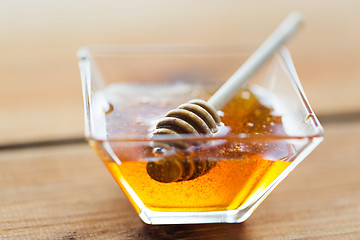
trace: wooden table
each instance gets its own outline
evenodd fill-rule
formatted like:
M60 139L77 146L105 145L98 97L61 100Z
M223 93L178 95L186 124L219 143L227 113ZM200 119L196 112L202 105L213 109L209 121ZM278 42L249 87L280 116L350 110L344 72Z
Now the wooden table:
M140 3L110 1L92 2L86 1L62 2L38 0L34 1L4 1L0 11L0 239L360 239L360 159L357 152L360 139L360 29L359 1L352 0L308 3L301 1L258 1L242 3L235 1L184 1L174 2L148 1ZM143 224L129 203L99 159L83 140L83 122L80 80L75 54L78 48L87 44L160 44L164 43L233 45L238 44L256 47L272 30L289 11L296 8L303 13L307 23L305 27L288 45L304 88L313 107L325 129L325 141L278 186L246 222L239 224L211 224L154 226Z

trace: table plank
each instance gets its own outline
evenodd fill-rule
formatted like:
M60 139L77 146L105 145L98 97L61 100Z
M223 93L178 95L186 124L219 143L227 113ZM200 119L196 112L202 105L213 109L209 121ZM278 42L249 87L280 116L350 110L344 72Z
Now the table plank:
M0 151L0 238L9 239L358 239L360 235L360 182L358 154L356 146L360 139L360 122L342 124L326 124L326 140L278 186L245 223L237 224L210 224L155 226L143 224L129 203L101 162L92 150L86 144L77 144L4 151Z
M82 103L79 74L75 55L78 48L88 44L213 44L231 45L236 44L250 46L254 49L277 25L290 11L296 9L303 13L306 20L305 28L288 44L309 99L318 114L356 113L360 111L360 73L357 68L360 64L360 32L357 24L360 20L360 2L355 0L316 2L279 0L275 1L254 1L242 2L230 0L226 3L213 0L186 1L162 1L152 0L140 3L128 1L64 1L60 4L56 1L16 1L4 0L0 9L0 145L25 142L78 137L83 135Z

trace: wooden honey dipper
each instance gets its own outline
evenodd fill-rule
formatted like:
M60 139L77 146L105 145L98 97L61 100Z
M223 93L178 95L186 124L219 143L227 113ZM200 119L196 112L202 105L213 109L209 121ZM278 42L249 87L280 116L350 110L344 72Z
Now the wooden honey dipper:
M153 140L160 135L169 135L178 136L181 134L212 135L217 132L220 124L220 118L216 111L221 109L242 89L246 82L300 26L302 22L302 16L296 12L291 13L245 62L216 92L207 102L202 100L195 99L181 105L177 108L168 112L165 116L157 122L156 128L152 133ZM165 159L160 161L150 162L147 165L147 173L154 179L160 182L170 182L190 180L202 175L211 169L217 162L197 161L187 159L182 156L178 156L178 158ZM158 150L165 149L171 150L172 146L179 148L186 149L188 144L178 141L162 143L158 142L154 145Z

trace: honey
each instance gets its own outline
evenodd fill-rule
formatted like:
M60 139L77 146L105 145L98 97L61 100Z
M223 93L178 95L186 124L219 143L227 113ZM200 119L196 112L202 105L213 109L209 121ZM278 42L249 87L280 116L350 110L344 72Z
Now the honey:
M131 201L136 210L140 213L141 209L140 205L144 206L151 210L169 212L201 212L231 210L245 207L252 201L259 198L261 193L290 165L293 152L291 145L284 140L271 141L261 140L244 140L231 137L237 134L249 134L262 136L277 135L286 135L282 123L281 116L274 114L273 107L264 103L261 96L256 95L253 91L245 89L240 92L222 111L221 121L227 130L226 135L214 143L210 140L188 150L176 150L175 154L171 155L168 159L177 158L178 163L173 161L180 170L185 171L185 161L206 164L207 168L195 177L187 176L185 181L172 181L166 182L155 179L148 174L149 166L155 157L157 162L162 157L149 150L149 145L139 142L135 144L111 143L113 154L117 155L116 159L104 149L103 142L90 140L90 145L95 149L118 184ZM106 114L108 124L107 129L116 128L116 104L112 103L113 111ZM142 134L146 127L143 123L141 131ZM169 172L175 167L169 164ZM173 179L178 179L183 172ZM150 122L152 118L146 117Z
M113 162L105 162L107 167L119 185L124 187L123 183L126 182L141 200L143 204L151 210L160 211L175 211L179 212L196 211L215 211L236 209L244 204L252 195L263 191L289 164L289 162L281 161L270 161L262 159L261 157L257 156L243 160L227 160L221 161L206 174L190 181L186 181L167 183L161 183L151 178L146 171L146 162L136 162L138 161L125 162L119 165ZM127 188L121 188L127 193Z

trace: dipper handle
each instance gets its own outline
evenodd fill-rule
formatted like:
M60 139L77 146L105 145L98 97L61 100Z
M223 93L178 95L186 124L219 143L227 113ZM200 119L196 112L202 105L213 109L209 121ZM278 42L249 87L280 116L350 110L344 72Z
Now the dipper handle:
M302 16L296 12L291 12L275 30L260 46L245 62L217 91L207 102L217 110L219 110L229 102L238 92L245 85L247 81L273 54L299 27L303 20Z

